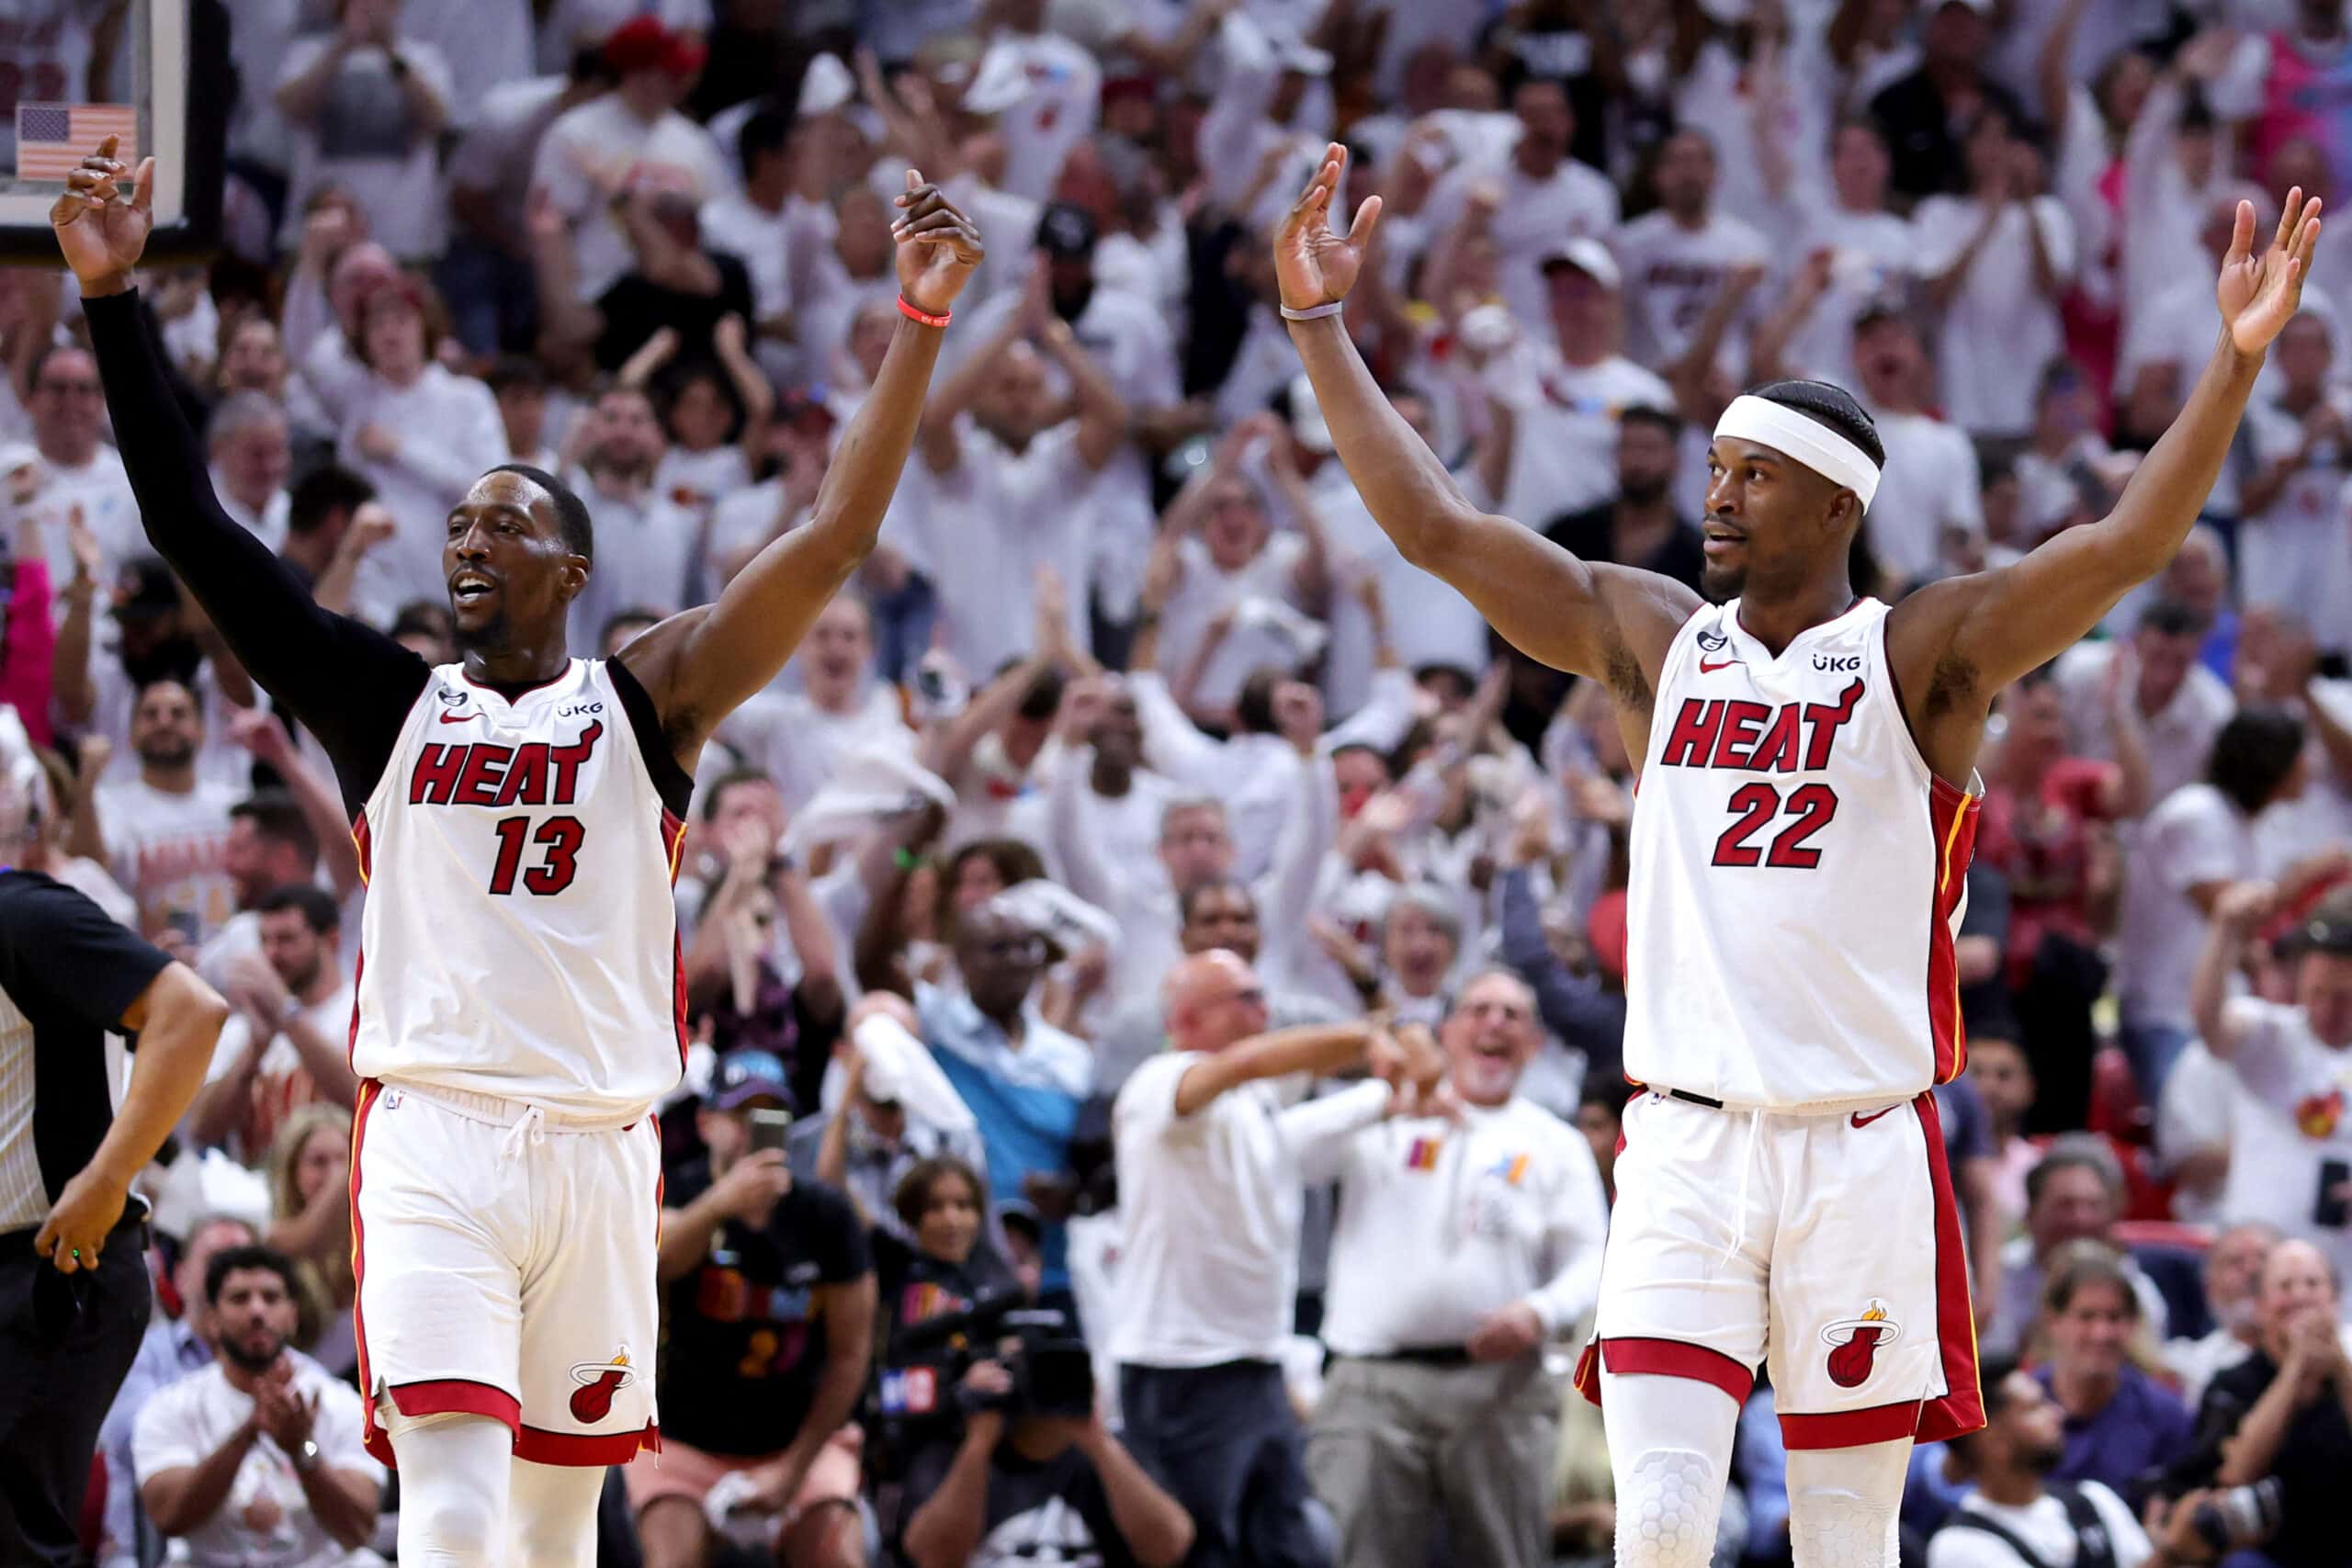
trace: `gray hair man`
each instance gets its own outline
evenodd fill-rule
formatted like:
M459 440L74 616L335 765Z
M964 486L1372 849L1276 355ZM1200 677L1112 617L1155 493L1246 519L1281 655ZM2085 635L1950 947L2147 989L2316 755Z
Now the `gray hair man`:
M1506 971L1476 976L1461 991L1440 1032L1453 1105L1439 1115L1396 1114L1388 1085L1371 1082L1284 1112L1281 1130L1307 1180L1340 1184L1340 1219L1332 1247L1325 1339L1338 1357L1308 1442L1308 1476L1340 1529L1340 1560L1354 1568L1419 1568L1429 1560L1429 1526L1442 1509L1454 1558L1507 1568L1535 1568L1548 1562L1545 1502L1561 1398L1541 1354L1597 1301L1607 1218L1603 1182L1582 1134L1515 1092L1543 1038L1531 987Z

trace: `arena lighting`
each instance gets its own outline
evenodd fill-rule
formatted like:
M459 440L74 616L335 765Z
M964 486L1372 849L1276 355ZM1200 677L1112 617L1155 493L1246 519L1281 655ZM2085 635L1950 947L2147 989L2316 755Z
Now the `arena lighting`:
M124 117L97 113L112 107L127 111L137 152L157 158L153 193L154 228L146 248L146 262L166 264L203 258L217 247L220 227L226 122L235 88L229 62L227 18L220 0L130 0L118 50L117 81L128 88L125 98L90 97L86 82L70 80L36 63L20 73L16 99L0 104L0 262L33 264L52 271L57 265L56 241L49 223L49 209L62 187L62 175L26 178L17 172L24 162L41 163L35 150L18 147L18 128L28 121L35 137L81 131L91 145L74 148L77 159L96 144L91 128L109 129ZM34 47L11 35L0 36L0 56L30 59ZM0 17L0 30L41 27L38 18Z

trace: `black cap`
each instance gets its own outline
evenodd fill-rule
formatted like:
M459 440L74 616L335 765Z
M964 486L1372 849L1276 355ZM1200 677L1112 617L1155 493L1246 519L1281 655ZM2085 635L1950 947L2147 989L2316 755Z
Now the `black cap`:
M1035 243L1055 260L1082 260L1091 258L1098 239L1097 224L1090 212L1079 205L1057 201L1046 207L1040 219Z
M2352 956L2352 921L2323 908L2302 922L2290 933L2289 943L2296 953L2322 953L2335 956Z
M155 620L180 608L182 601L177 581L163 558L152 555L134 558L124 564L118 579L111 613L119 621L138 622Z

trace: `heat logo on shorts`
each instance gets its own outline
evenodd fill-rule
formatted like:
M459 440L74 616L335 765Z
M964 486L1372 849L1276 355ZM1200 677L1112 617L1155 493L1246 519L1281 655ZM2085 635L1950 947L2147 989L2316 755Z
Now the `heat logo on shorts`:
M1879 1347L1891 1344L1901 1336L1900 1325L1891 1318L1883 1303L1872 1297L1866 1311L1858 1317L1833 1322L1820 1330L1821 1342L1831 1348L1827 1359L1827 1370L1832 1382L1841 1388L1856 1388L1867 1381L1873 1371L1876 1352Z
M634 1382L636 1376L625 1346L610 1361L576 1363L569 1369L571 1379L578 1385L568 1403L572 1418L584 1424L594 1424L609 1416L616 1393Z

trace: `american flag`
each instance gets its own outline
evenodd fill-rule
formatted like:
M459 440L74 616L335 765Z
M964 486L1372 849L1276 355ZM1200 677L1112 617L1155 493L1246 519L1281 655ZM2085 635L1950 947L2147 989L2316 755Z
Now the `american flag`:
M17 108L17 178L28 180L62 181L107 134L119 137L117 159L134 168L138 161L136 110L130 106L103 104L76 105L22 103Z

